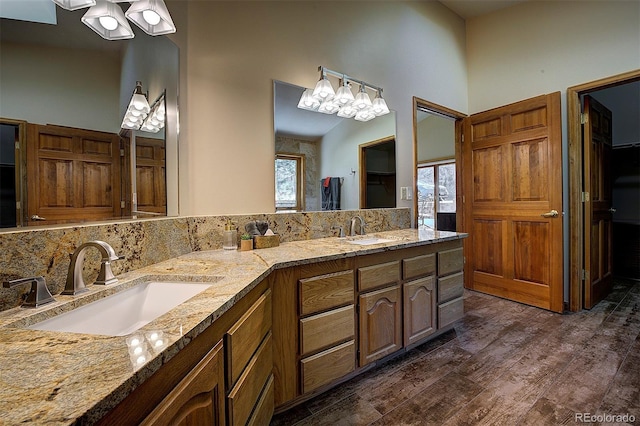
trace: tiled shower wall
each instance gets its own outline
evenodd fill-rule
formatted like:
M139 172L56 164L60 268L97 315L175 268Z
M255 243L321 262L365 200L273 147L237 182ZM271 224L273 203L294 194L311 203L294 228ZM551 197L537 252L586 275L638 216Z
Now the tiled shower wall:
M123 255L124 259L112 263L113 271L116 275L137 269L194 251L221 249L224 225L229 218L238 228L238 239L247 222L254 220L267 220L274 232L281 235L281 242L321 238L338 235L337 225L346 228L352 216L359 215L365 220L367 233L407 228L411 227L410 208L366 210L240 215L180 217L126 221L108 224L95 224L44 229L27 229L0 233L0 280L4 281L31 276L44 276L51 293L55 295L63 291L70 262L70 255L79 245L91 240L102 240L110 244L118 255ZM28 291L28 285L22 285L9 289L0 288L0 311L18 306ZM88 284L94 281L98 271L99 259L97 250L88 250L85 275Z

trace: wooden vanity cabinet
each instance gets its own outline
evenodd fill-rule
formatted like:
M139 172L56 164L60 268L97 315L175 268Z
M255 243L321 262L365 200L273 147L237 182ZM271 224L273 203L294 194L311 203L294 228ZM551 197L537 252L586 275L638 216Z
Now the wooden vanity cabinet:
M225 425L224 390L224 371L223 344L220 340L200 362L156 407L139 425L144 426L174 425L178 426L197 425L210 425L221 426Z
M421 341L437 331L436 278L436 253L428 253L402 259L403 267L403 306L404 346L409 346Z
M125 424L211 424L215 425L234 424L267 424L274 411L274 390L272 374L273 359L271 349L271 294L268 280L264 280L163 365L98 422L102 425ZM226 360L230 360L231 369L227 364Z

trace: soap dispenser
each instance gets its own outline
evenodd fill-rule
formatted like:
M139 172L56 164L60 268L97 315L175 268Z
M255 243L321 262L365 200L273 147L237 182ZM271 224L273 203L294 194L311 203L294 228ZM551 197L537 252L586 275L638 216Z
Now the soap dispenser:
M237 231L233 225L229 218L225 226L225 230L223 234L223 249L228 250L237 250L238 246L237 237Z

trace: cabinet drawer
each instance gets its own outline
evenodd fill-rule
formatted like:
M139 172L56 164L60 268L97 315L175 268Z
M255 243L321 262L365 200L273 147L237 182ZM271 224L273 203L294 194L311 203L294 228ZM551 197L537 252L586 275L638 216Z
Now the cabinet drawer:
M267 290L235 324L228 331L226 337L227 361L227 374L229 386L233 385L242 373L250 359L265 336L272 326L272 307L271 290Z
M300 292L300 314L304 316L349 303L353 303L354 297L354 285L353 281L354 277L353 271L350 270L299 280Z
M268 425L270 422L274 412L274 379L272 374L268 380L256 405L253 413L247 424L249 426L259 426Z
M463 248L457 248L455 249L447 250L438 252L438 276L446 275L455 272L461 271L463 268Z
M301 354L304 356L315 351L349 339L353 339L355 322L354 315L354 304L349 306L333 310L319 314L300 320L301 346Z
M247 367L229 393L227 401L229 421L229 425L245 425L250 416L269 377L272 377L273 362L271 333L269 333L252 358L251 358Z
M386 284L395 283L400 280L400 262L397 261L390 262L366 267L358 268L358 287L359 291L364 291L385 285Z
M460 297L451 301L438 305L438 328L443 328L451 324L457 320L463 317L464 313L464 308L463 299L464 298Z
M458 273L441 278L438 279L438 302L442 303L458 297L462 297L464 288L463 281L463 272Z
M409 279L425 275L434 274L436 271L436 259L435 252L431 254L418 256L406 259L403 260L403 279Z
M301 372L302 390L304 394L310 392L347 374L355 369L355 343L353 340L332 348L305 359L301 360Z

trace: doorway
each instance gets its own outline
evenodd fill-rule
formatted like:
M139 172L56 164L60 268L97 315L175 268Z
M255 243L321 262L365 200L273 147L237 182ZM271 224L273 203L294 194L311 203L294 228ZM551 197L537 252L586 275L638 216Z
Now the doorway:
M595 305L600 296L593 289L593 282L598 280L610 262L618 257L613 255L613 250L620 250L638 263L638 242L633 243L633 239L638 237L640 224L636 213L630 221L625 219L629 213L625 211L628 203L634 209L638 209L638 199L623 195L623 204L614 199L611 212L613 229L595 248L592 242L602 235L597 213L594 217L594 208L600 200L593 202L592 197L593 176L590 168L597 166L585 155L583 120L589 122L584 113L584 98L589 95L601 98L609 108L614 106L602 98L606 90L623 87L628 90L640 81L640 69L630 72L567 88L569 149L570 225L570 288L569 307L572 312ZM621 151L617 147L609 159L595 164L599 167L613 166L611 178L614 188L618 178L630 181L624 185L624 191L639 191L637 168L632 161L627 167L617 163ZM622 240L616 240L620 225L633 228L625 231ZM612 119L614 124L613 145L617 146L615 127L616 117L615 110ZM635 247L630 252L623 249L625 242ZM634 154L633 142L628 152L630 156ZM613 273L617 274L620 268L613 264ZM617 176L626 167L625 176ZM625 209L622 211L614 204L623 205ZM637 111L634 124L637 128Z
M396 169L395 146L395 138L384 138L384 139L373 141L359 146L360 152L360 208L366 209L377 208L394 208L396 205Z
M21 154L21 149L24 145L25 122L14 120L2 119L0 122L0 228L9 228L23 226L23 207L22 185L24 170L23 156Z

